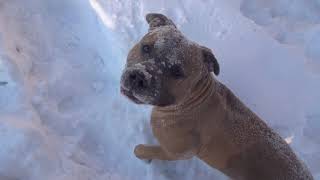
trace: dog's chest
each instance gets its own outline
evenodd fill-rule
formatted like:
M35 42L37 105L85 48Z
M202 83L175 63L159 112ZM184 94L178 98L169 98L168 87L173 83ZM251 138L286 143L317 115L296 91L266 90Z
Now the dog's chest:
M196 129L195 121L191 117L180 119L180 117L165 116L167 117L162 117L152 118L151 122L153 133L159 142L162 148L163 148L169 152L176 155L183 156L192 155L192 150L196 147L195 139L198 139L198 136L195 129ZM174 118L176 119L169 119Z
M189 122L180 122L172 123L174 122L169 122L165 119L159 119L155 121L152 121L151 123L153 132L155 136L159 139L161 138L162 139L169 140L178 138L182 136L184 136L184 137L192 133L192 129L194 129L194 124Z

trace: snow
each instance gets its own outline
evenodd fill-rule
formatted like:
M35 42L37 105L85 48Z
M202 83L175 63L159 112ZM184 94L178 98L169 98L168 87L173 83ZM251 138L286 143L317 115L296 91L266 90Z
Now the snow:
M289 0L272 0L268 1L260 0L244 0L241 5L241 12L247 17L251 19L256 23L264 27L271 36L281 43L297 46L303 50L306 57L307 65L309 69L313 69L313 73L319 75L320 71L319 72L320 62L319 63L320 55L320 2L317 0L311 0L307 3L303 1L299 0L287 1Z
M319 104L320 100L320 65L319 61L320 35L320 3L316 0L305 1L273 0L194 1L190 0L181 1L147 0L126 1L120 0L109 1L103 0L58 0L54 1L32 0L26 1L18 0L2 1L0 3L0 82L9 82L0 86L0 179L7 180L15 179L22 180L101 180L120 180L151 179L155 180L176 179L190 180L195 179L227 179L223 175L196 159L185 161L169 162L153 161L149 165L134 157L133 152L135 145L143 143L156 143L149 125L150 106L134 105L119 93L120 77L129 48L147 32L148 27L143 15L149 12L158 12L167 14L188 38L213 50L221 66L221 74L218 78L237 94L244 102L278 132L290 142L295 151L309 166L316 179L320 180L320 122Z

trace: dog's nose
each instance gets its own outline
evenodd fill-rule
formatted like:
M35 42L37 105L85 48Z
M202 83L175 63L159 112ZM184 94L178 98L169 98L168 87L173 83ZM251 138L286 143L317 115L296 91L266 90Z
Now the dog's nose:
M128 75L128 79L130 86L134 89L139 90L143 90L147 88L147 81L143 73L138 70L135 70L129 73L131 74Z

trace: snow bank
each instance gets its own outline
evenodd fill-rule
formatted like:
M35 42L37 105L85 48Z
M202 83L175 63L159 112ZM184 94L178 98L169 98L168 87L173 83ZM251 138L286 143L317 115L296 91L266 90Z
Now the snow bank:
M81 180L94 179L127 180L144 179L148 180L177 179L189 180L196 179L227 179L222 175L196 159L186 161L168 162L154 161L147 165L133 156L133 149L136 144L145 143L156 143L149 126L149 107L135 105L119 94L120 76L128 50L148 29L143 16L148 12L162 12L173 18L181 30L191 39L205 45L213 50L221 66L221 74L218 78L234 91L247 105L261 116L264 120L284 137L291 137L293 148L306 162L316 177L320 179L319 113L320 88L317 63L318 51L317 9L313 9L315 1L292 5L300 14L286 10L285 15L281 14L288 2L283 0L281 6L275 1L263 1L235 0L231 2L222 0L208 1L165 1L147 0L125 1L85 0L53 1L31 0L0 1L0 81L9 82L0 88L0 179L38 180ZM284 19L274 24L267 11L260 15L259 9L271 8ZM297 27L292 31L281 31L288 22L285 17ZM306 7L312 10L306 15L302 14ZM302 26L300 20L304 18L308 26ZM274 35L274 32L281 32L283 35ZM297 32L303 32L307 36L302 36ZM285 44L294 44L297 46L289 46Z
M109 141L116 141L121 134L108 136L108 128L116 128L116 122L111 127L110 122L114 120L107 117L112 115L106 112L113 105L105 102L114 102L111 94L117 94L115 73L120 74L120 64L117 60L121 53L117 45L100 22L87 1L44 1L38 0L26 1L14 0L12 1L1 1L0 24L2 50L1 63L1 74L7 74L0 81L9 81L7 85L1 87L0 109L1 129L0 172L1 179L41 180L46 179L52 180L69 179L107 179L107 177L117 177L115 173L110 176L108 166L112 165L108 158L114 158ZM105 64L107 60L119 65L118 71L110 71L111 64Z
M281 43L295 45L301 48L304 52L307 58L306 66L319 75L320 71L320 2L317 0L311 0L307 2L299 0L295 0L291 1L287 0L272 0L268 1L260 0L244 0L241 6L241 12L247 17L251 19L256 23L264 27L275 39Z
M304 1L298 0L291 1L285 0L272 0L268 1L258 0L254 1L250 0L243 0L241 6L241 11L243 15L253 20L257 24L263 27L264 30L280 43L295 47L305 55L306 58L299 60L303 62L301 69L303 68L306 77L305 81L301 82L305 96L304 113L304 118L306 121L302 131L302 138L296 143L297 149L304 153L304 156L310 164L312 170L316 173L320 173L320 160L319 151L320 139L318 133L320 126L320 120L319 107L320 97L319 93L320 87L320 9L320 2L317 0Z

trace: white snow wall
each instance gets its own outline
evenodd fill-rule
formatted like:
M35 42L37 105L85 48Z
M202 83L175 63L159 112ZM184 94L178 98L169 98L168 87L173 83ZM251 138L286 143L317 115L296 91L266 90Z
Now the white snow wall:
M226 179L221 174L195 159L189 161L167 162L153 161L149 166L136 159L132 152L135 145L141 143L156 143L151 134L148 121L150 107L134 105L119 94L119 80L128 50L148 29L143 16L148 12L163 12L171 17L188 37L213 49L221 65L221 74L218 78L228 86L252 109L256 112L283 136L292 138L292 147L307 164L318 179L320 174L320 141L319 78L316 65L312 70L306 67L304 52L299 46L287 46L280 43L253 22L246 18L246 4L241 5L239 0L192 1L138 0L133 1L117 0L113 1L103 0L57 0L53 1L47 0L0 0L0 81L8 81L7 85L0 87L0 179L7 180L15 179L20 180L82 180L95 179L128 180L143 179L147 180L178 179L188 180L197 179ZM310 46L317 48L319 44L315 43ZM258 16L251 12L252 17Z
M5 79L1 76L1 81L9 81L7 85L1 86L0 133L0 179L35 180L61 180L113 179L119 174L120 179L127 179L128 171L134 171L135 167L127 165L122 168L113 163L118 162L126 164L132 157L127 146L133 147L133 145L117 142L123 142L123 135L131 132L122 124L126 121L125 116L120 116L126 109L120 105L119 96L114 97L118 92L118 83L116 75L120 74L121 50L106 29L101 24L91 7L88 1L68 0L45 1L41 0L0 0L1 64L2 73L10 76ZM112 113L112 108L119 110ZM107 173L112 170L112 174Z

